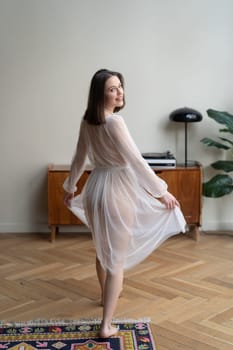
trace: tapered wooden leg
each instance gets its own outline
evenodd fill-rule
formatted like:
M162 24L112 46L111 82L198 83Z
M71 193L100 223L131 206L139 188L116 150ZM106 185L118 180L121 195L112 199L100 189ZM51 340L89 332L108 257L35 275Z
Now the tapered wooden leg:
M200 232L199 227L195 225L192 230L192 238L196 241L198 242L200 239Z
M52 225L51 228L50 238L50 242L53 243L55 241L57 228L55 227L57 226Z

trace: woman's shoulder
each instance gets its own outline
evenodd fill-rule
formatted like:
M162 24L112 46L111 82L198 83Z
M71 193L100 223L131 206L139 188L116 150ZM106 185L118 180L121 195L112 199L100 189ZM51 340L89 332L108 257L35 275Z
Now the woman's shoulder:
M121 115L117 114L116 115L115 113L111 115L106 118L106 123L109 124L113 124L120 123L124 122L123 117Z
M117 114L114 114L106 118L106 123L104 124L106 129L109 130L107 131L113 135L123 134L127 128L123 118L122 116Z

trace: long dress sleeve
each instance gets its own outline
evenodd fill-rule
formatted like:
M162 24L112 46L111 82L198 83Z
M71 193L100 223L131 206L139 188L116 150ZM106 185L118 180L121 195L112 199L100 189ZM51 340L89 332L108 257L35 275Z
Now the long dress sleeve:
M165 194L167 190L167 186L166 182L157 176L142 156L131 136L125 123L122 117L117 114L109 119L108 123L108 131L111 138L127 165L131 166L133 170L136 174L138 181L143 188L157 198L161 197Z
M72 193L76 192L77 191L77 187L76 185L84 170L87 164L88 160L87 151L87 147L84 130L84 122L82 121L80 128L79 136L76 148L76 151L72 160L70 172L69 176L68 176L63 185L63 187L67 192Z

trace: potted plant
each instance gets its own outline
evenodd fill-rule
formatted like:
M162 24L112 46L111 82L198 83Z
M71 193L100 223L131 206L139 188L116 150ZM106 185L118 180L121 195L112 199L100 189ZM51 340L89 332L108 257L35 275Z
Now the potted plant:
M218 131L223 134L230 133L231 139L224 137L219 137L220 141L216 141L210 138L206 137L201 140L201 142L210 147L215 147L223 150L229 152L231 149L231 156L232 160L219 160L211 164L214 169L223 171L226 174L220 173L214 176L208 181L203 183L203 195L207 197L211 197L216 198L229 194L233 191L233 179L228 173L233 172L233 115L229 114L228 112L224 112L211 109L207 109L207 115L218 123L226 126Z

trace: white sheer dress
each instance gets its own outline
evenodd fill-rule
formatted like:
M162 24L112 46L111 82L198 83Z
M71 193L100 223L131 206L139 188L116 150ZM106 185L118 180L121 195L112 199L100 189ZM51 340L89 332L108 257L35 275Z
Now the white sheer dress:
M157 198L163 196L167 190L167 184L158 177L143 158L131 137L122 116L114 114L106 118L106 123L97 126L89 124L85 121L81 123L76 152L72 161L70 173L63 186L66 191L72 193L77 190L76 184L89 162L93 165L93 169L80 195L75 196L71 203L71 211L89 227L92 233L98 259L105 270L109 270L113 273L121 268L129 269L142 261L169 237L180 232L185 232L186 223L181 210L177 207L173 209L168 209Z

